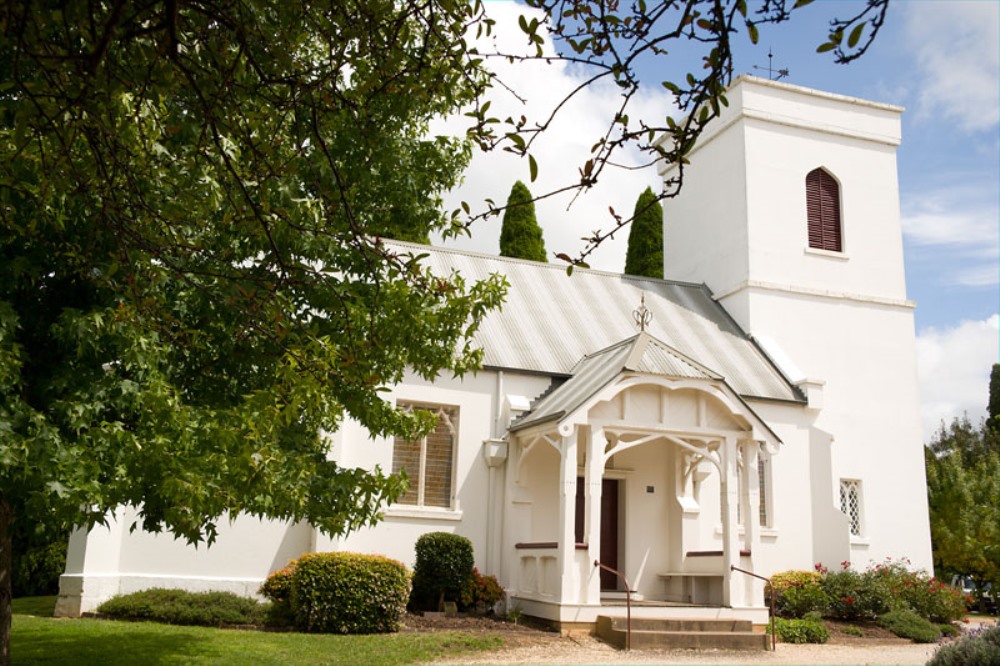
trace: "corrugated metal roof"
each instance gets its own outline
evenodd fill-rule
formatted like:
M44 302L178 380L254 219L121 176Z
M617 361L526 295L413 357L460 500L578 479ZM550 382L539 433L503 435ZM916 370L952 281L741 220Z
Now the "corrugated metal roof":
M560 418L575 411L625 371L631 371L678 378L717 380L721 377L658 340L643 332L603 350L587 356L576 365L571 378L554 390L539 399L530 412L512 426L512 431Z
M440 276L456 271L469 280L481 280L494 273L505 275L511 287L502 310L487 315L474 339L484 350L484 366L568 377L583 357L635 336L636 332L632 313L643 299L653 318L646 330L650 335L720 376L741 396L802 402L801 395L711 296L706 286L579 269L569 277L562 266L418 245L392 243L403 249L429 254L424 263Z

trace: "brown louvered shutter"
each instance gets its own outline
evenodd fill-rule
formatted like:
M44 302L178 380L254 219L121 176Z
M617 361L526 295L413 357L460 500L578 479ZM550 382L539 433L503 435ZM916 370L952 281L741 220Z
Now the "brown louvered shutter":
M818 168L809 173L806 178L806 186L809 247L838 252L842 252L842 237L839 201L839 186L835 179L825 170Z

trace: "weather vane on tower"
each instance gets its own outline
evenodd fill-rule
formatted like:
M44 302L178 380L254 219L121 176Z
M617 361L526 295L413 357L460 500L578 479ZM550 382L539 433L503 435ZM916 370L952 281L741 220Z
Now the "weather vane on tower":
M766 68L767 70L769 79L773 81L777 81L789 76L789 70L785 68L775 70L772 65L773 55L771 48L769 46L768 57L768 64ZM753 68L756 70L762 70L765 68L754 64Z

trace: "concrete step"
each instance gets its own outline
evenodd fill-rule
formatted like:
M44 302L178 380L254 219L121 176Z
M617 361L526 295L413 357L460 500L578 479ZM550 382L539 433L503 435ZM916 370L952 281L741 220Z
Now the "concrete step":
M633 618L631 648L636 649L713 649L736 650L767 650L769 643L766 634L753 632L752 623L746 620L689 618L685 619L665 619ZM601 639L618 648L625 649L627 641L627 623L624 617L598 616L596 632Z

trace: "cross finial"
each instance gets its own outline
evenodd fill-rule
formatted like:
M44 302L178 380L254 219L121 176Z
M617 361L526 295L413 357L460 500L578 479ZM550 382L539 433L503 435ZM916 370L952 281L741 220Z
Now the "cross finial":
M640 331L644 331L651 321L652 315L651 311L646 308L645 303L645 295L643 291L641 298L640 306L632 312L635 323L640 329Z
M773 81L777 81L790 75L789 69L785 68L775 70L772 65L773 55L771 48L769 46L768 57L768 64L767 66L768 78ZM765 68L754 64L753 68L756 70L762 70Z

